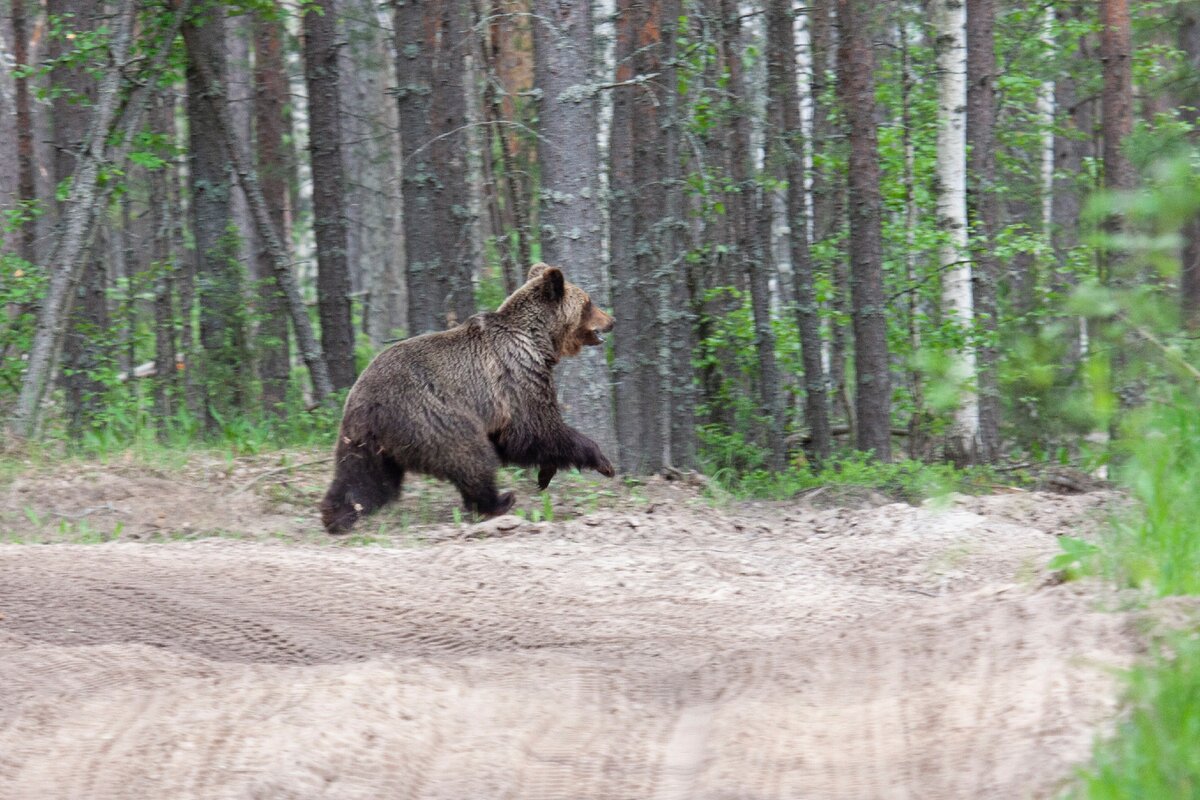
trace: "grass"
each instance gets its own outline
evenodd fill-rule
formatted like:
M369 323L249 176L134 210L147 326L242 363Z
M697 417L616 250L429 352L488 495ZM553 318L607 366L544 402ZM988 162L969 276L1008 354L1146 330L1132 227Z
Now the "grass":
M1128 698L1133 710L1114 738L1098 746L1091 765L1084 771L1076 797L1092 800L1125 800L1129 798L1159 798L1177 800L1200 797L1200 639L1194 636L1173 640L1167 652L1160 652L1153 661L1132 671L1129 676Z
M1159 595L1200 594L1200 490L1200 415L1195 404L1181 400L1147 410L1141 414L1125 438L1128 460L1118 473L1137 501L1137 512L1119 520L1106 553L1106 568L1120 583L1130 586L1152 587Z
M1168 402L1157 403L1132 416L1122 436L1123 462L1117 474L1137 502L1135 510L1114 521L1110 535L1095 549L1064 541L1064 555L1055 560L1088 571L1101 571L1120 585L1143 588L1161 595L1200 595L1200 450L1200 418L1195 397L1181 393ZM1128 717L1111 740L1096 744L1091 764L1083 770L1071 796L1091 800L1114 800L1118 798L1200 798L1200 640L1195 633L1166 641L1152 660L1128 673L1127 690Z
M865 454L850 452L836 457L816 472L801 464L780 472L756 469L739 474L729 469L712 471L712 476L722 490L736 499L758 499L785 500L805 491L821 487L850 487L875 490L898 500L916 502L956 491L968 494L979 494L995 489L1002 481L993 470L982 466L960 469L945 463L928 463L907 459L886 463L871 460Z

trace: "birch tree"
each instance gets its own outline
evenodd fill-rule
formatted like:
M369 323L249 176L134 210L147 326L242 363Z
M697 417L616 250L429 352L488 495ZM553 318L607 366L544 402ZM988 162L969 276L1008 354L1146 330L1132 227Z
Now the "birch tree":
M961 0L933 0L931 10L935 33L938 73L937 207L939 223L945 237L939 253L942 273L942 312L944 321L955 327L953 337L969 337L973 323L972 270L969 258L966 199L966 12ZM960 396L947 437L946 450L948 458L957 463L966 463L975 459L979 449L979 416L978 397L974 389L968 387L975 379L976 358L972 346L960 340L951 351L949 375L960 387Z

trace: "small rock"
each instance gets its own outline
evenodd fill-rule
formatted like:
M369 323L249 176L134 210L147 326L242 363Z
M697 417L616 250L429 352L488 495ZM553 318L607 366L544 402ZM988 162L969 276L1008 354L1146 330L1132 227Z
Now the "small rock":
M485 520L473 526L473 533L496 532L506 532L514 530L520 527L526 521L515 515L508 514Z

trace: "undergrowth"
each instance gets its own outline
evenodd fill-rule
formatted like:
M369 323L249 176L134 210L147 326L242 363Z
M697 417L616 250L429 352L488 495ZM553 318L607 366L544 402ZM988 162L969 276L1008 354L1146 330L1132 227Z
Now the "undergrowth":
M1180 392L1131 416L1119 446L1124 459L1116 474L1137 503L1133 510L1115 519L1107 536L1096 546L1084 546L1074 540L1063 541L1065 553L1056 560L1080 572L1098 572L1122 585L1162 595L1200 595L1200 431L1197 398L1191 393ZM1091 764L1084 769L1073 796L1090 800L1115 800L1119 798L1200 798L1200 640L1194 635L1173 638L1160 645L1153 660L1127 673L1129 716L1111 740L1097 743Z
M740 473L728 468L713 470L710 475L724 490L737 498L784 500L818 487L853 487L875 490L897 500L915 502L953 492L977 494L994 490L1000 483L1011 483L1018 478L1010 476L1002 480L995 470L987 467L970 467L962 470L946 463L929 463L908 459L881 464L862 453L849 452L834 458L816 471L804 465L795 465L779 473L760 468Z
M1194 635L1175 639L1149 663L1132 671L1128 678L1128 699L1133 709L1113 739L1097 747L1092 763L1083 774L1077 796L1091 800L1125 800L1129 798L1159 798L1177 800L1200 797L1200 639Z

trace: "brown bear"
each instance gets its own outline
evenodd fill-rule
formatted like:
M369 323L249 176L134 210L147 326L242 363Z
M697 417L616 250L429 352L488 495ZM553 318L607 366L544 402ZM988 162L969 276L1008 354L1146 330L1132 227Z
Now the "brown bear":
M602 334L613 329L613 319L594 305L586 291L566 281L560 268L537 264L530 269L526 283L505 300L496 312L477 314L451 330L414 337L382 350L362 373L347 397L335 453L335 477L320 506L323 523L330 533L346 532L356 521L397 497L406 471L425 473L454 483L468 509L490 517L508 512L515 500L512 492L497 494L494 474L500 465L539 466L538 485L544 490L558 468L591 468L611 478L614 468L594 441L565 424L558 407L553 369L560 357L577 355L584 346L602 344Z

